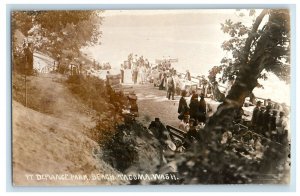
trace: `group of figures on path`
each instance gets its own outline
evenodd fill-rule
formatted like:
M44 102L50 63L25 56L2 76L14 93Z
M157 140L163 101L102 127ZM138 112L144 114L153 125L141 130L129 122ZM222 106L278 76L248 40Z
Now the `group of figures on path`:
M186 98L185 100L186 95L186 91L182 91L182 95L179 101L178 112L178 119L180 120L179 129L180 129L187 133L187 135L186 139L192 141L193 139L194 138L199 141L201 140L200 136L197 132L202 128L203 128L206 122L207 113L207 109L206 102L204 98L204 94L200 93L200 97L194 90L191 96L189 106L187 103ZM192 143L190 142L186 142L186 144Z
M257 101L256 104L257 104L253 111L250 125L246 130L251 130L255 133L274 142L277 142L286 146L289 142L288 135L288 119L286 116L288 112L288 108L284 108L277 104L272 104L269 98L267 103L266 101L266 106L263 106L261 101ZM205 125L207 118L207 110L208 108L202 92L199 96L194 90L190 99L189 106L187 103L186 98L186 91L182 91L182 95L179 101L178 112L178 118L180 121L179 128L196 139L200 140L198 132ZM244 112L242 108L237 113L234 123L243 123L243 117Z
M215 100L220 102L224 101L226 95L219 90L219 86L217 82L211 83L203 76L199 76L193 81L192 82L192 77L188 69L185 74L178 74L176 70L173 68L165 70L164 70L160 70L159 75L159 90L166 90L167 92L167 98L170 99L171 95L173 100L174 100L174 96L175 94L179 95L183 92L181 91L186 91L187 96L190 96L193 92L194 91L201 91L201 94L204 94L204 97L209 97ZM196 82L197 80L198 78L198 82Z
M129 53L128 60L123 62L125 63L123 64L121 64L121 82L124 83L124 76L125 70L131 70L131 78L133 83L136 84L144 84L147 82L151 69L150 64L147 58L145 60L143 56L138 57L138 54L134 55L131 53L130 55Z
M252 128L256 133L266 136L264 137L270 138L274 141L284 144L286 144L288 139L288 132L287 127L288 124L286 114L287 113L280 109L278 105L272 105L270 100L266 106L263 106L261 101L256 102L256 106L253 111L251 122L252 126Z

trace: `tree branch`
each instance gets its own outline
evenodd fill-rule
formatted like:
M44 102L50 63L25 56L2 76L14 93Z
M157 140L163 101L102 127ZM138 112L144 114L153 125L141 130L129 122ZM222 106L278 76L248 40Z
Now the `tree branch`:
M244 63L247 63L249 54L251 47L251 43L252 43L254 38L255 38L254 34L256 33L258 28L262 21L265 15L267 14L268 10L269 9L264 9L256 19L252 27L252 29L248 36L248 37L245 43L244 51L243 51L244 53L241 60L243 64Z

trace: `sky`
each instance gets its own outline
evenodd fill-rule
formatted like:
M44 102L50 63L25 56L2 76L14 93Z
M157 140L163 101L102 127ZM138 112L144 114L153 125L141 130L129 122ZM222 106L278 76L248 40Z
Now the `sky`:
M137 54L138 56L142 56L154 63L156 59L169 58L178 58L178 63L174 65L178 71L184 72L188 69L195 75L206 75L211 67L220 64L220 61L225 54L221 47L222 42L229 38L221 30L221 25L226 19L230 18L234 20L243 20L249 23L249 18L242 19L237 17L235 10L207 10L204 9L200 10L106 10L104 13L104 20L101 26L102 36L100 45L89 47L83 50L89 56L99 62L109 62L114 67L118 68L123 61L126 60L129 53Z

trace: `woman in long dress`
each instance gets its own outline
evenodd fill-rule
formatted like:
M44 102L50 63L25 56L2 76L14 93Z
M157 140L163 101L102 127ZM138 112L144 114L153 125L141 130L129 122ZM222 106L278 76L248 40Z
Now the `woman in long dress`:
M138 72L137 75L138 73L137 78L137 82L138 84L142 84L142 70L141 66L136 67L138 68Z
M141 75L141 80L142 84L145 84L146 80L146 68L144 64L143 66L142 64L140 73Z

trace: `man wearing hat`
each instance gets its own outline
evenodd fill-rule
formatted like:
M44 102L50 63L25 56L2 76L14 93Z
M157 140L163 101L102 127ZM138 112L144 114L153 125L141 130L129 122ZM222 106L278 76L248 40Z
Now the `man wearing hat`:
M261 101L257 101L256 106L253 111L252 116L251 122L254 129L257 125L257 122L258 116L261 106Z
M162 123L159 118L156 117L154 121L151 122L148 128L153 134L155 138L156 137L161 143L165 143L163 142L168 139L168 132L164 125Z
M198 121L204 123L206 122L206 102L204 98L204 94L202 92L200 95L199 108L199 110Z
M196 119L194 120L198 119L199 109L198 94L197 95L195 90L192 91L192 95L191 97L189 106L190 108L189 113L191 118Z
M261 105L260 110L257 115L256 122L256 130L259 131L257 132L261 134L263 133L264 119L264 115L266 108L265 106L262 106Z
M189 112L189 108L186 101L184 97L185 97L187 93L184 89L181 94L182 95L179 102L178 111L179 114L178 119L183 120L184 116L188 114Z
M270 121L271 113L270 115L271 111L271 105L267 105L266 108L266 109L263 115L263 134L268 137L270 137Z
M175 88L176 88L175 86L175 82L173 78L172 74L171 72L168 76L167 81L167 97L170 101L172 95L172 100L174 100Z

